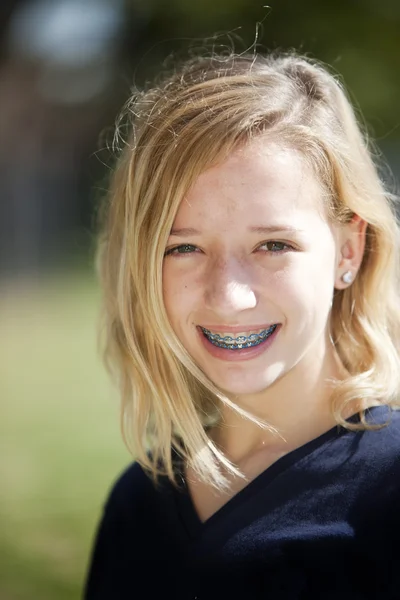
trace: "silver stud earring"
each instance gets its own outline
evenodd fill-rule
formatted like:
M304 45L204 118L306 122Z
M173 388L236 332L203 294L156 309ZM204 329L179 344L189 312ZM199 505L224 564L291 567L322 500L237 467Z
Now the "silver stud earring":
M351 271L346 271L342 276L342 281L347 284L349 284L352 282L353 276Z

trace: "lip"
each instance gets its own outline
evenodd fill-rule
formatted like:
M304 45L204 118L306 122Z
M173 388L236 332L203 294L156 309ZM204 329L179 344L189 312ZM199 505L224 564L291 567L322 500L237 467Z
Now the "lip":
M209 354L218 359L229 362L236 362L249 360L257 357L267 351L277 336L281 328L281 324L277 324L275 331L263 342L257 346L246 348L239 350L231 350L218 347L211 343L201 331L200 327L197 328L198 334L203 345ZM223 331L227 331L225 328Z
M277 323L272 322L267 324L245 325L229 326L213 325L205 324L199 325L197 326L210 331L218 333L218 332L241 333L249 332L266 329Z

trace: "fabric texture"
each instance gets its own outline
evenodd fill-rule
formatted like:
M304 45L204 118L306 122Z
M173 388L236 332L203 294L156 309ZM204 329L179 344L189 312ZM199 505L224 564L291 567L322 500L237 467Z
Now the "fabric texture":
M156 487L138 464L130 465L111 489L97 533L84 590L84 600L183 599L187 600L264 599L304 600L359 599L400 600L400 412L376 406L368 412L369 422L389 424L379 430L355 432L336 427L281 458L256 478L204 523L199 520L184 484L177 490L164 478Z

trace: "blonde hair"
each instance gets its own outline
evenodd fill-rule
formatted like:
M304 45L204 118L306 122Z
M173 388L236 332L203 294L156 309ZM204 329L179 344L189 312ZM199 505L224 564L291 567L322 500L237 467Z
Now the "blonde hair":
M162 473L175 482L172 448L185 458L204 481L221 488L227 483L220 470L221 461L231 473L241 474L212 442L206 429L218 420L221 403L230 404L234 409L263 426L269 427L243 411L222 394L194 363L175 335L168 321L162 298L162 272L165 247L180 202L201 172L224 158L233 150L259 135L297 149L311 166L329 193L324 195L329 218L337 222L347 222L356 214L368 223L365 253L358 275L351 286L334 293L331 315L331 332L338 354L351 376L335 386L332 395L332 407L338 423L350 428L343 416L345 407L360 397L367 403L397 404L400 385L398 286L399 238L392 196L385 190L373 161L371 152L340 82L317 62L292 53L263 55L255 54L204 57L190 60L156 87L134 95L126 107L129 134L113 174L108 201L104 207L98 257L99 272L104 296L105 356L107 364L117 378L122 400L121 423L125 441L139 463L155 477ZM361 410L361 427L367 427Z

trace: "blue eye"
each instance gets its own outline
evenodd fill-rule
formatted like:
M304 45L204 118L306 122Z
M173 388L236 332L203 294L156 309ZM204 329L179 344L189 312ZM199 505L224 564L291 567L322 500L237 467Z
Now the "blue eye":
M189 244L182 244L174 247L166 250L164 256L182 254L189 254L195 252L197 249L197 247L193 245Z

